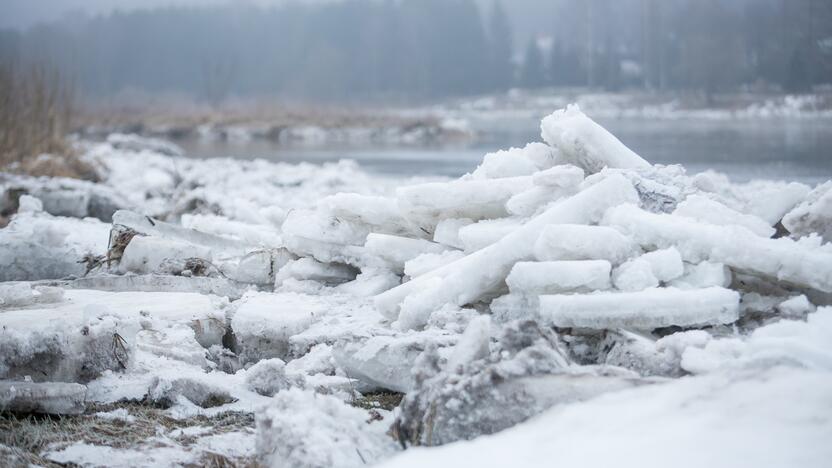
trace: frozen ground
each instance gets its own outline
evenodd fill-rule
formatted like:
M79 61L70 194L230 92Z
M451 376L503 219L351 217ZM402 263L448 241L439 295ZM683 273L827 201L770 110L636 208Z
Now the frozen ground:
M8 223L0 232L0 456L5 465L158 466L217 465L293 467L414 466L537 466L559 463L581 466L829 466L832 416L832 181L814 186L780 181L733 182L715 171L689 175L683 167L651 164L573 106L543 118L540 142L485 155L481 164L459 179L378 176L348 161L322 165L183 158L171 143L125 135L112 136L104 143L78 142L81 153L101 170L100 183L1 174L2 212Z

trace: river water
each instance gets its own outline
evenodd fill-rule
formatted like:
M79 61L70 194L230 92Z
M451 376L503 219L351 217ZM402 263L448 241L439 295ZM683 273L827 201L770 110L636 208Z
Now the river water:
M710 169L727 174L733 180L773 179L797 181L813 184L832 179L832 121L823 119L698 121L694 120L634 120L598 119L600 123L648 161L655 163L684 165L690 174ZM482 136L474 142L441 146L407 147L386 146L382 147L352 146L325 147L317 146L287 146L261 140L237 143L186 141L183 145L190 157L230 157L248 159L261 158L273 161L318 163L349 159L355 160L368 171L398 175L438 175L456 177L473 170L485 153L540 140L537 121L493 120L471 123Z

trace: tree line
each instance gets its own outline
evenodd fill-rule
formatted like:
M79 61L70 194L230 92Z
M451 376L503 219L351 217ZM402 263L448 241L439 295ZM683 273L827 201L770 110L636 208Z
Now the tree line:
M272 7L228 5L141 10L41 25L22 31L0 31L0 58L10 62L47 61L74 80L83 96L104 97L132 89L150 92L179 92L217 103L228 96L273 95L307 100L411 100L500 91L513 87L586 86L605 89L640 88L663 90L691 89L708 91L733 90L752 84L791 91L805 91L832 80L832 2L823 0L548 0L558 4L547 28L529 32L511 14L512 4L491 0L347 0L333 3L293 3Z

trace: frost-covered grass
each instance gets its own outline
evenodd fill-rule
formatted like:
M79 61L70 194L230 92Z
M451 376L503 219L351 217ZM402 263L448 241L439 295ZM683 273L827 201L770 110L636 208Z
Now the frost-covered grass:
M138 402L123 402L108 404L90 404L85 413L77 416L21 415L0 411L0 444L9 447L11 451L29 463L46 466L61 466L49 460L44 452L53 451L79 443L123 449L136 449L149 450L162 447L175 447L185 451L194 450L194 466L256 466L253 457L231 458L222 454L200 449L197 445L199 438L233 432L252 432L254 427L254 415L250 413L227 412L212 416L195 416L183 419L172 418L162 407ZM130 419L103 417L96 413L126 410ZM192 428L207 428L197 432Z

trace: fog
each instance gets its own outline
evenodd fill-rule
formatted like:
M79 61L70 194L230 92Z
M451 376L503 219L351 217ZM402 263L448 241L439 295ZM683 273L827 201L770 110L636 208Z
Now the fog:
M56 67L77 84L83 97L115 96L127 90L154 93L177 93L213 103L234 96L274 96L313 101L410 101L502 91L512 88L580 86L611 91L634 89L718 92L757 89L799 92L832 81L832 3L818 0L596 0L584 2L561 0L412 0L290 1L268 0L224 2L211 0L93 1L69 0L34 2L11 0L2 5L3 30L0 34L0 53L5 60L44 62Z

